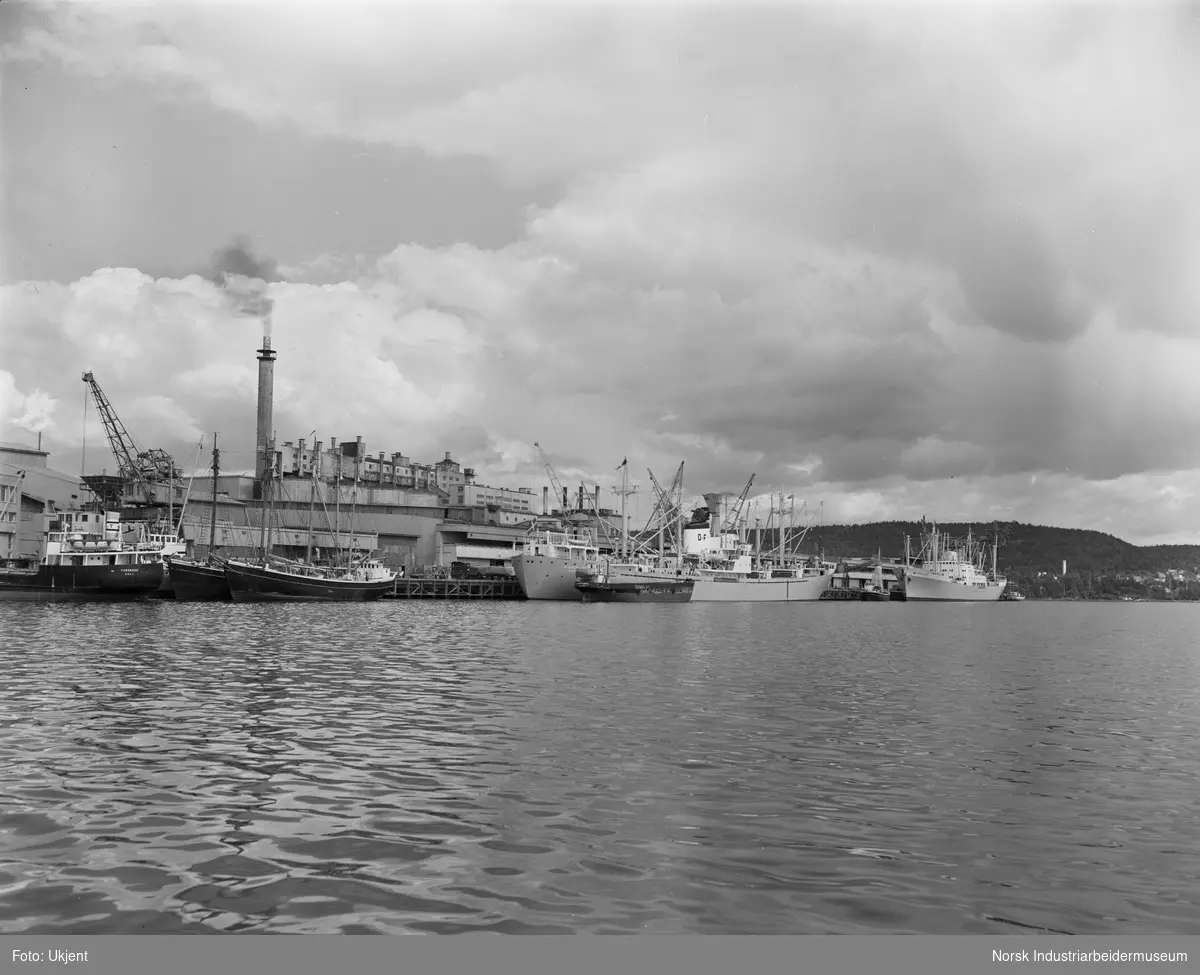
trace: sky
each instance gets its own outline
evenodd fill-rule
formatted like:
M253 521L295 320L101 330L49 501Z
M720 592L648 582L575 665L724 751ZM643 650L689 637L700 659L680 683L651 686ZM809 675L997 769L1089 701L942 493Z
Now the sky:
M610 505L625 457L648 514L648 468L665 484L683 461L685 491L783 491L827 524L901 519L1008 520L1104 531L1138 544L1200 543L1200 11L1198 3L718 3L214 2L4 3L0 8L0 224L0 440L42 444L60 471L115 467L80 375L90 369L139 446L169 449L185 469L218 432L224 469L253 468L258 345L268 327L276 350L276 439L364 439L367 448L434 463L448 451L487 484L541 488L547 481L535 442L546 450L564 484L600 483Z

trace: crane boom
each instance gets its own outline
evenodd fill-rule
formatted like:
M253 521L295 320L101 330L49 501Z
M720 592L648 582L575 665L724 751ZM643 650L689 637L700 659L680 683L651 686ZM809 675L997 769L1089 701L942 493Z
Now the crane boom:
M747 497L755 478L756 474L752 473L748 481L728 517L725 524L721 528L721 534L732 533L736 532L740 521Z
M561 499L565 515L568 505L568 501L566 489L562 485L552 464L545 452L540 446L539 442L534 442L534 446L538 451L549 479L556 496L555 504Z
M89 386L104 424L106 435L118 465L118 476L126 483L139 490L148 503L154 504L156 500L151 483L163 480L173 481L175 470L173 460L168 453L160 449L140 450L90 371L83 374L82 379Z

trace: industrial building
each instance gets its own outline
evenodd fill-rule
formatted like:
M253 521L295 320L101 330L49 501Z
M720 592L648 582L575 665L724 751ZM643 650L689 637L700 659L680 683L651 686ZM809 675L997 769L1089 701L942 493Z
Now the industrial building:
M14 444L0 446L0 554L39 554L45 530L45 512L99 499L109 507L120 507L126 519L161 518L179 526L191 557L205 558L212 542L219 554L245 557L254 554L264 535L263 483L272 470L272 549L288 558L320 557L335 549L374 554L390 567L406 569L463 562L482 566L504 564L516 554L537 517L551 511L548 489L543 489L540 507L531 488L510 489L477 483L474 469L462 467L448 452L434 464L419 463L399 452L369 452L361 436L351 440L287 441L280 447L272 440L274 369L277 355L267 334L258 352L258 381L255 470L181 477L163 450L140 451L90 372L84 375L104 419L119 473L77 478L49 470L46 452ZM582 486L573 506L563 490L562 511L575 529L589 528L604 549L615 549L620 533L619 519L610 510L598 510L598 497L585 496ZM16 478L21 470L26 474L18 490Z
M39 448L13 443L0 443L0 558L40 557L46 528L46 515L56 510L72 508L92 498L80 478L50 468L48 462L49 454Z

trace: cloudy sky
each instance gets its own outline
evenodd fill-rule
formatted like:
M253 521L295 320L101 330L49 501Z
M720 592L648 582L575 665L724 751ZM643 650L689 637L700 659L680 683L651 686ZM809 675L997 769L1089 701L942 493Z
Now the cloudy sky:
M86 369L94 374L141 447L165 447L184 463L219 430L226 468L252 467L257 348L269 313L277 359L275 416L278 439L363 437L368 447L434 461L448 451L495 485L545 484L532 442L546 446L564 481L614 483L622 456L643 486L647 466L665 483L684 459L688 492L783 487L831 521L1007 519L1107 531L1137 543L1200 541L1200 5L1166 3L773 3L293 3L3 3L3 258L0 268L0 441L42 442L59 470L79 470ZM113 465L92 407L86 436L89 472Z

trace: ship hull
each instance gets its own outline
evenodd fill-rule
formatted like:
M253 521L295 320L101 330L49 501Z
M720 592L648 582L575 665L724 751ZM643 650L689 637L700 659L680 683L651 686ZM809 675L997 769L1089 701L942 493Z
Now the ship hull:
M229 601L232 597L223 566L196 562L184 562L172 559L169 564L168 573L177 601Z
M655 580L653 581L613 581L607 582L581 581L575 584L584 602L620 602L624 603L661 602L687 602L691 600L694 584L692 580Z
M521 553L513 558L512 563L520 588L528 600L559 600L582 601L583 595L576 587L576 582L595 573L597 564L580 559L572 559L550 556Z
M225 563L225 574L233 602L293 601L354 602L373 601L394 590L395 579L364 581L299 576L253 564L230 561Z
M151 598L163 583L165 573L161 561L130 565L40 565L35 572L16 570L0 570L0 600L53 601L92 600L138 600Z
M967 585L939 577L920 574L911 570L905 575L905 597L907 601L993 602L999 601L1005 589L1005 584L989 584L985 586Z
M830 588L821 594L820 599L826 601L889 602L894 598L894 594L886 591L858 589L852 588Z
M695 581L691 598L692 602L718 601L723 602L774 602L817 601L831 585L832 575L795 579L750 579L730 581L702 578Z

